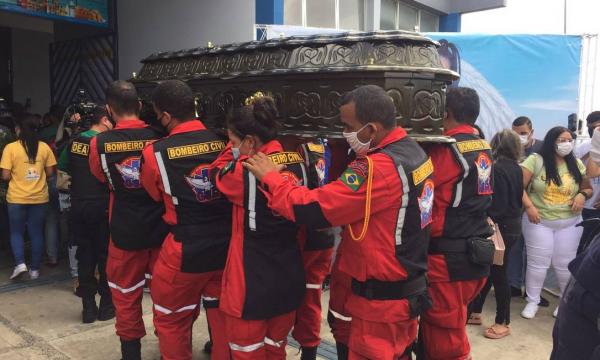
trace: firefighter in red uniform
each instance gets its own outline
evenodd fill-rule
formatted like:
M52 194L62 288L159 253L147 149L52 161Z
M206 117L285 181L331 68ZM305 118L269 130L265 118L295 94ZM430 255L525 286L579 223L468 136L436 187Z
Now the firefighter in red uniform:
M268 208L266 198L259 186L259 181L241 165L250 154L260 151L268 154L276 161L287 166L285 176L295 182L306 183L303 158L297 152L285 152L277 140L277 110L272 98L257 94L246 101L248 105L236 110L228 120L228 133L232 148L224 152L217 161L233 157L234 160L221 167L216 179L217 187L233 204L232 236L223 277L220 308L225 314L226 334L233 359L286 359L285 349L287 336L295 322L295 311L302 301L305 291L305 281L300 248L297 240L298 226Z
M445 114L443 122L446 135L455 139L456 143L431 145L426 149L432 160L435 169L434 180L436 186L429 253L429 291L434 306L421 316L420 331L419 358L431 360L469 359L470 349L465 327L467 320L467 306L479 292L486 280L493 256L494 246L488 238L492 233L487 221L486 210L490 206L493 189L491 150L487 142L474 135L473 125L479 114L479 97L472 88L451 88L447 93Z
M91 172L101 181L108 184L110 191L110 200L109 215L111 239L109 245L107 264L107 278L116 312L116 333L120 337L123 360L136 360L141 358L141 346L140 339L146 334L142 316L142 306L143 288L147 279L151 279L151 271L163 241L168 231L168 227L161 218L164 211L164 206L155 202L142 187L140 181L140 158L143 147L159 138L158 134L137 117L141 106L135 87L130 83L123 81L114 81L107 90L107 111L116 123L115 129L97 135L91 140L89 160Z
M154 324L158 335L162 360L192 359L191 335L193 323L199 314L201 299L206 310L213 336L212 359L229 360L228 346L225 340L222 315L218 309L218 299L220 295L222 270L224 266L231 234L231 205L216 189L211 180L210 168L220 152L225 149L226 143L204 127L203 123L195 119L194 96L190 87L182 81L172 80L161 83L154 91L152 98L157 117L169 133L168 137L155 142L144 149L142 157L141 177L142 185L154 200L164 202L166 210L163 219L171 226L154 267L151 293L154 306Z
M322 315L321 308L321 302L322 286L325 278L330 272L334 240L333 229L316 230L303 227L300 234L300 245L303 250L302 255L306 280L306 294L302 303L296 312L296 320L292 335L301 346L302 351L301 360L315 360L320 339L320 332ZM305 160L308 182L307 187L313 189L324 186L328 181L329 164L331 156L326 140L302 144L299 151Z
M351 292L344 305L352 318L348 347L350 359L391 359L401 357L417 336L417 316L428 303L425 273L427 269L427 253L433 196L432 165L425 153L415 141L408 137L405 130L396 126L395 108L392 100L382 88L371 84L356 89L343 96L340 111L346 139L358 156L337 180L313 191L289 181L265 155L260 153L248 160L244 166L254 174L269 194L269 206L275 211L299 224L306 224L314 228L324 228L346 225L342 237L342 255L339 261L339 270L351 277Z

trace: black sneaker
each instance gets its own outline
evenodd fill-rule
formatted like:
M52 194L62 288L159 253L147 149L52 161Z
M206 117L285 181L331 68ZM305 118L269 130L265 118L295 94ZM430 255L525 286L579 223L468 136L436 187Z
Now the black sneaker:
M82 314L82 322L86 324L92 323L97 320L98 312L98 308L95 301L95 297L83 297L82 300L83 307Z
M511 297L521 297L523 296L523 292L522 292L521 288L517 287L515 287L511 286Z
M115 310L114 306L110 297L110 295L106 296L101 297L99 310L98 311L98 320L102 321L106 321L114 318L115 316Z

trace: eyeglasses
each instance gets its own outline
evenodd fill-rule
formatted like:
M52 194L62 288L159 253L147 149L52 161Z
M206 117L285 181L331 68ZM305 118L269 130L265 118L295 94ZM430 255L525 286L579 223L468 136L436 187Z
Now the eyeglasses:
M557 143L572 143L574 140L573 139L565 138L558 138L557 141Z

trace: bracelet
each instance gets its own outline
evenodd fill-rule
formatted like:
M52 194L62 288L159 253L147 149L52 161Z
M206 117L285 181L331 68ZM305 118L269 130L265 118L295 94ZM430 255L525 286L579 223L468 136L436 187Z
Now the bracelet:
M583 191L579 191L578 194L582 194L586 200L589 200L591 197L592 196L587 193L588 192Z

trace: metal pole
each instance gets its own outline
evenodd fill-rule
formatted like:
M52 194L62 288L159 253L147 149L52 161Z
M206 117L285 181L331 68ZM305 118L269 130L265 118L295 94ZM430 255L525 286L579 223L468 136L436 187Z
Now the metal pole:
M564 0L564 26L563 33L566 34L567 34L567 0Z

